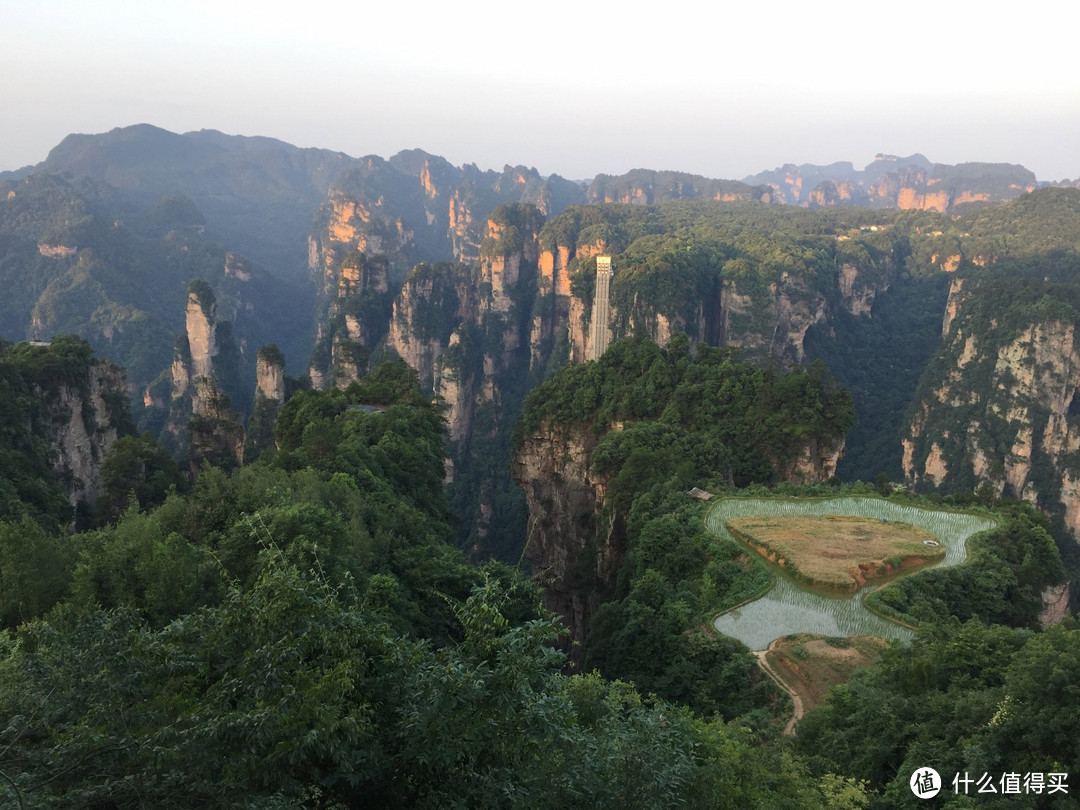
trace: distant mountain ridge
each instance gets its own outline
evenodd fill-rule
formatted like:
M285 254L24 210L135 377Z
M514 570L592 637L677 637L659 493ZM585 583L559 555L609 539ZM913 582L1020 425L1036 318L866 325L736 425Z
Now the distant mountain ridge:
M106 183L137 204L148 205L168 195L182 194L192 200L207 219L207 232L278 276L290 276L290 267L303 266L303 247L313 210L317 208L337 176L358 160L329 150L299 148L271 138L227 135L210 129L180 135L145 123L94 135L73 134L65 138L34 171L61 174L76 179L88 178Z
M1031 172L1020 166L981 163L935 164L920 153L904 157L881 155L861 171L849 163L788 165L739 180L720 180L682 172L643 169L577 182L522 166L505 166L501 172L457 165L419 149L406 149L391 157L354 157L331 150L298 147L273 138L201 130L179 134L144 123L98 134L69 134L38 167L0 174L0 191L9 203L0 216L0 242L7 245L0 276L10 281L6 305L0 308L3 337L37 337L61 329L75 331L127 366L132 380L145 384L157 363L169 356L169 345L146 340L150 333L176 334L188 282L198 276L218 285L249 286L258 304L248 301L222 310L264 322L270 319L292 365L314 369L300 347L311 344L310 328L317 327L317 355L334 360L333 342L347 339L373 345L386 329L359 326L365 319L334 304L360 279L360 264L343 265L353 251L384 259L384 279L363 306L386 310L407 272L422 262L473 262L480 257L493 210L504 204L529 204L549 220L570 206L600 203L645 206L693 199L792 205L811 209L844 206L929 210L954 215L1014 198L1039 185ZM247 259L255 280L241 284L226 271L226 253ZM242 353L253 356L257 330L236 322ZM279 280L297 288L285 307L275 284ZM146 369L132 366L137 345L145 345ZM120 351L115 343L123 330L128 348Z
M967 468L969 449L931 406L925 426L904 413L924 372L930 405L946 386L939 368L925 369L941 340L943 312L958 310L965 341L949 343L961 358L968 348L962 297L948 282L1028 253L1076 251L1076 189L1040 189L1032 172L1011 164L935 164L922 155L880 157L860 171L850 163L789 165L739 181L644 169L577 182L521 165L489 171L410 148L388 158L300 148L272 139L204 131L181 134L142 125L64 139L40 166L0 176L0 339L25 339L77 332L100 354L124 365L139 426L175 438L172 447L182 454L187 421L226 421L225 399L188 383L213 377L242 416L256 409L256 354L272 342L282 389L286 367L293 386L346 387L386 354L400 357L416 370L426 392L444 402L452 447L447 472L454 507L475 529L469 547L518 554L498 537L518 537L520 494L498 462L509 457L508 436L525 394L558 365L587 357L596 255L613 256L611 337L646 334L662 346L676 335L739 351L757 361L805 364L822 357L855 392L860 417L837 475L868 478L883 470L895 479L970 487L992 467ZM1080 531L1080 495L1062 500L1047 487L997 483L999 492L1015 492L1069 515L1070 528ZM216 302L193 337L188 309L192 282L207 286ZM1045 464L1070 466L1080 454L1071 437ZM212 370L197 371L204 344L219 349ZM233 429L226 450L239 461L245 440ZM937 365L970 367L943 354Z
M952 165L931 163L925 156L917 153L908 157L880 154L861 172L848 162L835 163L828 166L786 164L780 168L743 178L745 183L766 185L773 189L780 203L814 208L836 205L853 205L862 207L930 210L951 214L960 214L982 206L1005 202L1040 186L1032 172L1020 165L975 162Z
M555 174L543 176L535 168L505 166L502 173L467 164L460 167L419 149L407 149L387 159L376 156L353 157L337 151L298 147L270 137L230 135L211 129L177 134L146 123L95 134L69 134L38 166L0 174L0 180L11 180L41 171L102 181L144 205L176 192L189 197L208 219L208 231L276 275L291 275L290 268L302 266L301 247L314 214L334 189L349 192L360 174L387 189L410 182L452 196L451 187L470 187L476 196L491 196L491 205L510 201L508 176L517 174L528 187L515 201L532 202L550 217L569 205L599 202L650 204L681 199L755 200L814 208L834 205L931 210L952 214L1004 201L1041 186L1033 173L1020 165L987 163L937 164L919 153L905 157L881 154L861 171L851 163L786 165L737 180L710 178L690 173L639 168L617 176L600 174L586 182L569 181ZM399 203L377 194L365 203Z

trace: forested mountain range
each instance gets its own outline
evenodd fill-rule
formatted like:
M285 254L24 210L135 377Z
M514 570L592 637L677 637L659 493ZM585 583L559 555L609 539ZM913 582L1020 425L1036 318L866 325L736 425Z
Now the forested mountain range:
M65 139L41 165L0 176L0 412L0 798L27 806L184 807L216 800L239 806L897 807L915 802L906 778L930 754L956 770L1080 771L1075 735L1078 632L1071 623L1043 630L1043 594L1076 578L1080 546L1080 188L1043 188L1021 167L881 157L867 168L794 166L735 182L646 169L579 183L518 166L490 172L415 150L362 158L207 131L180 135L142 126ZM781 733L790 706L741 643L711 631L710 618L760 593L772 576L764 563L707 531L692 487L723 494L889 497L902 504L974 510L996 526L973 540L968 564L906 576L877 605L918 632L804 720L793 743ZM593 362L599 255L612 257L607 352ZM1037 796L1030 806L1073 806L1074 798Z
M823 358L856 398L856 423L836 472L844 480L888 476L949 486L923 428L910 412L916 388L941 386L923 373L938 345L942 321L961 304L963 278L1011 259L1075 249L1072 191L1044 189L1021 167L979 164L935 165L922 156L882 156L860 173L848 165L787 167L738 182L643 170L577 183L520 166L493 173L411 149L387 159L297 148L278 141L204 131L179 135L143 124L98 135L70 135L38 166L0 176L0 273L9 292L0 308L0 334L11 340L74 332L125 368L137 424L163 436L178 455L186 451L186 419L216 395L199 397L191 354L208 353L198 364L243 423L255 409L256 350L271 343L279 349L297 386L344 386L385 353L397 354L418 370L422 386L445 401L451 430L451 498L466 518L462 541L512 558L525 515L520 492L509 479L509 433L525 395L553 366L584 359L588 350L592 257L604 251L615 257L613 338L643 330L662 345L674 334L788 364ZM1035 487L976 459L980 473L964 473L966 461L957 456L948 468L958 486L989 478L997 491L1029 498L1076 524L1069 494ZM205 280L214 297L210 344L192 333L189 284ZM830 182L866 191L838 196L820 193ZM239 461L242 435L228 440ZM1011 207L994 204L1021 195Z

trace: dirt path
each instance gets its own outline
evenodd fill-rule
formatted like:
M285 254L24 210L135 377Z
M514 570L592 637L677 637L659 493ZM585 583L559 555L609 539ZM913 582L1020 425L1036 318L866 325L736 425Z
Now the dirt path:
M773 648L775 641L769 644L769 649L765 651L753 651L753 655L757 658L758 663L762 670L784 691L790 696L793 704L793 715L785 726L783 733L789 736L794 735L795 726L805 713L804 703L801 695L786 683L773 668L767 659L767 652Z

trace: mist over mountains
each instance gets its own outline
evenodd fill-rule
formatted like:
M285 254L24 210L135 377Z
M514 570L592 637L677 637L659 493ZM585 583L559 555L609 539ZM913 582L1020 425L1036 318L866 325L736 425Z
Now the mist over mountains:
M176 134L145 125L65 138L40 165L0 175L0 794L33 806L188 807L192 802L302 806L872 807L908 806L915 768L1062 775L1076 759L1080 633L1064 618L1080 568L1080 188L1042 184L1025 167L880 155L868 167L788 165L736 181L645 169L578 182L517 165L489 171L417 150L363 157L210 131ZM821 624L755 654L712 619L742 611L787 576L804 583L889 583L859 605L903 623L912 642L890 646L852 626ZM794 503L829 510L801 527L827 533L793 555L768 528ZM932 566L927 547L967 541L938 528L960 517L982 527L956 565ZM745 503L762 520L729 539L714 524L714 503ZM913 509L934 537L864 553L868 536L907 533ZM780 671L814 709L795 723ZM836 518L854 555L836 549ZM1033 793L1031 807L1055 806L1056 797Z
M213 401L211 423L232 411L228 454L241 461L243 437L236 433L256 408L256 351L273 344L292 382L266 388L348 386L383 356L399 356L415 369L426 391L446 402L451 441L449 481L476 546L512 549L525 509L509 474L509 434L527 392L560 364L585 360L595 258L602 251L614 255L612 338L644 333L663 345L677 332L764 361L803 364L823 358L855 396L858 419L835 471L844 479L871 478L881 470L898 480L970 485L999 468L994 486L1074 515L1067 496L1030 483L1005 457L993 468L973 446L947 450L958 434L936 440L910 411L917 390L943 384L923 375L941 339L943 318L954 322L979 268L1074 247L1069 190L1046 188L1024 167L1005 164L935 164L922 155L882 156L860 171L849 163L788 165L736 181L644 169L577 182L520 165L485 171L412 148L387 158L296 147L272 138L233 136L209 130L179 134L143 125L64 138L40 165L0 175L0 278L9 293L0 304L0 334L9 341L75 332L125 368L136 421L182 456L189 438L185 422ZM193 310L194 281L210 291ZM217 380L213 391L195 386L200 376ZM988 213L1012 204L1002 222ZM1015 234L1015 219L1031 223Z
M572 182L555 175L544 177L525 167L505 167L502 173L481 170L473 164L457 167L415 148L386 159L371 156L359 158L328 150L296 147L274 138L227 135L212 129L176 134L144 123L94 135L72 134L51 150L42 164L0 174L5 183L35 173L59 174L72 179L99 181L118 191L127 202L145 206L169 195L182 194L191 200L209 223L209 232L276 275L289 274L288 268L302 266L304 242L314 213L330 192L358 170L367 177L379 172L387 185L377 190L399 197L420 178L421 165L430 158L438 185L498 191L509 183L508 171L527 175L531 189L522 189L522 201L534 202L549 217L569 205L602 202L650 204L677 199L758 199L808 207L842 204L923 209L955 212L978 205L1002 201L1040 186L1032 172L1016 165L971 163L954 166L935 164L919 153L905 158L882 154L860 172L851 163L786 165L735 181L711 179L679 172L637 169L620 176L597 175L589 181ZM403 204L384 194L383 204Z

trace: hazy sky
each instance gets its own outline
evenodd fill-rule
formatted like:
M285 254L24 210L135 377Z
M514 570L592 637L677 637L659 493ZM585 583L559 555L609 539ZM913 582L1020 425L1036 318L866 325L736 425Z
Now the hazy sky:
M457 3L205 0L0 0L4 39L0 52L0 170L38 162L69 132L99 132L144 121L178 132L211 127L232 134L273 136L295 144L386 156L411 146L488 169L521 163L576 179L647 166L735 179L786 163L851 161L861 168L879 152L903 155L920 152L936 162L988 161L1024 164L1042 180L1080 177L1080 71L1074 47L1080 4L1031 0L993 12L989 3L927 0L881 4L843 1L691 3L678 0L635 5L562 0L526 3L461 0Z

